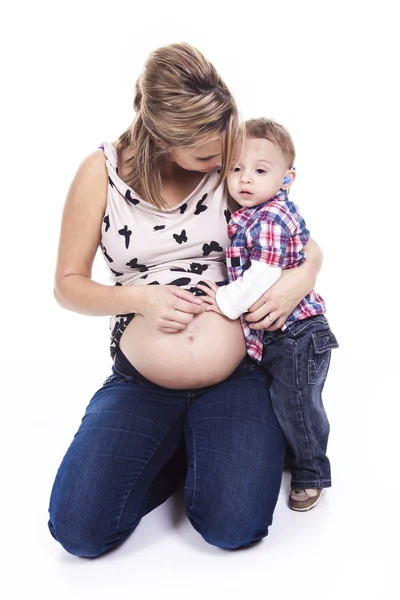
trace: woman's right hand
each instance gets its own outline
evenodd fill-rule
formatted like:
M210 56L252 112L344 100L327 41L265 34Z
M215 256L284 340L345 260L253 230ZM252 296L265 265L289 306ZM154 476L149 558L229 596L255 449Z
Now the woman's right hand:
M200 299L190 292L174 285L147 285L143 287L143 292L137 312L146 318L158 330L167 333L175 333L185 329L188 324L192 321L195 314L199 314L205 311L207 305Z

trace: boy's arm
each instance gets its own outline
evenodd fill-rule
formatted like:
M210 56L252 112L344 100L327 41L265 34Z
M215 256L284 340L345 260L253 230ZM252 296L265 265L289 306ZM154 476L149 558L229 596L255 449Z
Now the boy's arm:
M210 286L205 287L198 285L208 296L211 304L219 308L220 312L231 319L235 319L244 313L279 279L284 262L290 238L290 232L283 224L260 214L257 221L246 231L246 245L250 253L250 267L243 272L241 276L227 285L211 291ZM233 260L231 255L227 260Z
M279 279L281 272L280 268L258 261L252 261L250 267L245 271L241 277L227 285L218 288L216 295L216 302L221 311L229 318L235 320L244 313L248 311L249 307L257 300Z

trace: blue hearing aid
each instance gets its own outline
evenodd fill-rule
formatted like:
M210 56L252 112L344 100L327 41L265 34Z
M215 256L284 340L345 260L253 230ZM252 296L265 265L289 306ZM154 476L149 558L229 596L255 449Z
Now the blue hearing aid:
M283 186L284 185L291 183L291 178L288 176L284 176L283 182Z

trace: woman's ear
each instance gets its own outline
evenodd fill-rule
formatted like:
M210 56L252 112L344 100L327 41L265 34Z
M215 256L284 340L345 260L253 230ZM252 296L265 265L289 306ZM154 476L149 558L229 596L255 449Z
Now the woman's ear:
M154 142L157 147L163 150L166 150L167 148L167 144L158 138L154 137L153 138Z

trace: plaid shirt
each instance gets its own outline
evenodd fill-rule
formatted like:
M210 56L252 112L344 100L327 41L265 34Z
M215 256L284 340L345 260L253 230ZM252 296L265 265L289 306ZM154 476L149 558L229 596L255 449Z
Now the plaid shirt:
M300 266L305 259L303 248L309 240L310 235L304 220L295 204L288 200L288 195L286 191L281 190L278 194L264 204L251 208L241 208L232 215L228 225L228 232L233 244L227 249L226 260L230 283L242 276L243 272L251 266L251 261L263 261L269 265L286 269ZM298 304L290 315L281 329L285 330L292 322L316 315L325 313L325 304L323 298L313 290ZM242 315L241 321L246 341L247 351L250 356L258 362L262 360L263 340L263 330L252 330Z

